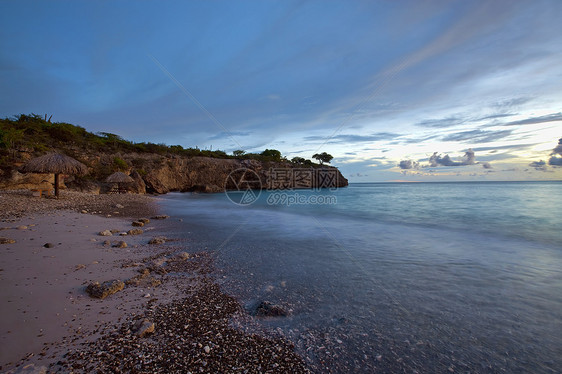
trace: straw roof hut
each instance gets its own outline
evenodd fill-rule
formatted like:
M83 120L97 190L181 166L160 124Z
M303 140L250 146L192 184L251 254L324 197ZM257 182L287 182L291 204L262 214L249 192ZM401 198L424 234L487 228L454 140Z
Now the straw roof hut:
M123 193L127 191L124 189L122 185L134 182L134 179L128 175L122 172L116 172L107 177L106 182L109 183L116 183L117 185L117 190L119 193ZM115 192L115 190L111 190L109 193Z
M21 171L27 173L51 173L55 174L55 195L59 197L59 174L73 174L84 175L89 171L86 166L80 162L66 155L57 153L50 153L36 158L35 158L27 162L20 170Z
M130 183L134 182L134 179L128 175L122 172L116 172L107 177L106 182L111 183Z

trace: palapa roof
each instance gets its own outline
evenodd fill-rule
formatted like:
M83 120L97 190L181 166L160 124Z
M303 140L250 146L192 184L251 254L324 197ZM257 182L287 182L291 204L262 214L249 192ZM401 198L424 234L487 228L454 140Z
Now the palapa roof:
M29 161L20 169L22 172L41 173L68 174L85 174L89 171L86 166L80 162L66 155L57 153L50 153L43 156L38 157Z
M134 179L132 178L128 175L122 172L116 172L107 177L106 182L113 183L129 183L134 182Z

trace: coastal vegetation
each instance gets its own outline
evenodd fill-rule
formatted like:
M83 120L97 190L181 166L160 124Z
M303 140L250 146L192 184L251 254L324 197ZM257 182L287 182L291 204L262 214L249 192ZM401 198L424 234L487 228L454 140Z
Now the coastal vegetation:
M79 149L94 152L132 153L166 155L174 155L186 157L194 157L198 156L225 159L235 159L280 162L289 162L279 151L274 149L267 149L260 153L249 153L243 150L234 150L231 156L221 150L211 150L201 149L197 146L185 148L180 145L157 144L149 142L133 142L125 139L119 135L108 132L93 133L80 126L62 122L51 122L51 118L43 117L36 114L22 114L9 118L0 119L0 168L10 165L17 160L18 151L41 153L56 149L66 153L75 153ZM128 167L127 163L119 157L115 157L111 169L124 170ZM309 160L305 165L314 167L319 165ZM297 164L305 164L304 161Z

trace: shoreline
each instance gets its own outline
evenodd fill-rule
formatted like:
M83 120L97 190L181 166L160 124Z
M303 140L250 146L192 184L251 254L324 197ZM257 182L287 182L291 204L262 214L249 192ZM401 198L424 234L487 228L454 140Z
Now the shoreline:
M307 372L304 362L294 351L293 346L285 340L246 333L232 325L250 318L238 302L222 292L213 279L213 261L207 252L177 240L148 245L149 240L157 236L167 224L165 220L152 220L142 227L143 234L122 236L117 233L133 229L131 218L152 217L158 213L157 199L149 196L135 195L93 195L64 191L60 200L34 198L21 191L0 191L0 237L14 239L16 243L0 244L0 278L3 284L1 303L0 346L0 371L17 373L32 369L54 372L88 372L95 368L115 372L151 372L164 370L168 372L260 370L276 372ZM102 300L90 297L84 290L89 283L119 279L127 283L124 289ZM154 325L154 331L141 337L134 326L145 320ZM101 231L113 229L116 235L106 237L98 235ZM128 243L126 248L112 247L121 241ZM43 247L51 242L52 248Z

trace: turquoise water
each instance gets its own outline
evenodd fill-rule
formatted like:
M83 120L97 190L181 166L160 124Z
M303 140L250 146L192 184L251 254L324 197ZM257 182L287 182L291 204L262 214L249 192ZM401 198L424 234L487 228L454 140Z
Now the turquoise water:
M239 298L249 308L263 299L276 303L291 311L290 317L260 320L264 326L279 331L292 340L314 370L321 372L417 371L422 372L559 372L562 362L562 238L560 211L562 205L562 182L487 182L483 183L354 184L338 190L263 191L254 203L243 206L234 204L226 194L170 194L163 197L162 205L167 214L184 219L173 228L174 234L187 239L194 250L210 250L217 256L218 278L225 290Z

